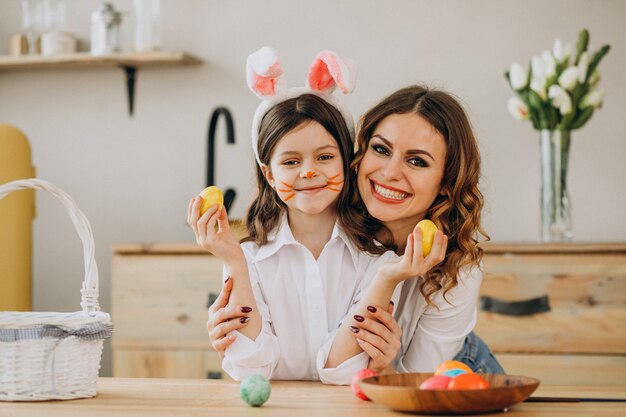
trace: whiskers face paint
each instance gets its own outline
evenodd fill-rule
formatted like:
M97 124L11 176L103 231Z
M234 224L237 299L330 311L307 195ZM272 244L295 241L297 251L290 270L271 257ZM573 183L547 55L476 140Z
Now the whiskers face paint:
M332 191L339 192L341 191L341 186L343 182L343 179L337 180L336 179L342 174L336 174L336 175L329 178L328 179L327 188ZM336 187L339 186L339 189L338 189L332 187Z
M280 198L285 202L289 201L291 199L295 196L295 192L293 187L294 186L283 181L281 181L281 184L287 188L283 189L277 188L278 191L283 193L287 193L287 195L283 197L279 195Z

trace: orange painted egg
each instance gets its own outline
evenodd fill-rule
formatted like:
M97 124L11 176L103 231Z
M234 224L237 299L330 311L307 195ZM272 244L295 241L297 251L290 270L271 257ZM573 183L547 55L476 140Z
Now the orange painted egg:
M479 375L474 373L471 374L467 373L466 374L462 374L455 377L451 380L448 386L448 390L475 390L486 389L490 388L489 382Z
M435 375L441 375L448 370L457 369L463 370L470 374L474 372L465 364L459 361L451 360L443 362L439 365L435 371Z

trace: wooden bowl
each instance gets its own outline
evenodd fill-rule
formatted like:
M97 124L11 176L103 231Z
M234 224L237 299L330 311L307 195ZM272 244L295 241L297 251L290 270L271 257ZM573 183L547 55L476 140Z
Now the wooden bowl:
M419 390L419 384L433 375L433 373L406 373L375 376L363 379L359 383L365 395L373 401L387 406L395 410L425 413L430 414L463 414L480 413L505 409L528 398L538 386L540 381L535 378L520 376L489 374L482 375L490 384L492 388L481 390Z

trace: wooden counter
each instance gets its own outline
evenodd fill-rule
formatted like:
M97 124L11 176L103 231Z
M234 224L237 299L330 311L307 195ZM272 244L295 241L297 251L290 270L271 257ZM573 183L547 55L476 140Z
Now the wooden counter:
M626 385L626 243L575 243L569 244L491 243L485 244L484 268L485 272L481 295L514 301L545 295L549 296L551 311L529 316L510 316L480 311L476 331L491 347L507 371L512 374L532 375L546 384ZM219 356L211 348L206 332L207 306L221 290L222 262L194 244L115 245L112 267L112 312L115 329L113 340L113 377L228 378L221 369ZM241 227L233 223L233 228L242 234Z
M35 417L41 416L120 417L129 416L138 417L217 416L221 417L242 416L268 416L303 417L324 415L331 417L407 416L375 403L362 401L352 395L349 386L326 386L316 382L296 382L272 381L272 394L267 403L259 408L248 407L239 397L238 384L231 381L187 379L100 378L97 397L88 399L34 403L12 403L0 402L0 416L18 417L22 416ZM511 407L508 413L488 414L494 416L515 414L516 417L545 416L555 417L620 416L626 415L626 402L591 402L524 402ZM626 399L626 387L543 386L532 396L603 398Z

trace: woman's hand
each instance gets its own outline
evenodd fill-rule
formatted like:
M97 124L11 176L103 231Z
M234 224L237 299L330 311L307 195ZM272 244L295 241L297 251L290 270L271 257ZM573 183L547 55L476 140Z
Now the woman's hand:
M228 305L233 283L230 276L225 282L223 287L219 295L213 304L209 308L209 318L207 322L207 329L212 346L223 360L225 350L236 340L236 335L228 335L231 331L240 329L246 325L250 318L246 315L252 311L251 307L241 306L233 307Z
M430 253L426 256L423 255L422 240L422 233L420 228L416 226L413 232L407 236L407 243L404 254L398 258L385 264L379 268L379 273L383 278L388 279L394 282L400 282L416 276L422 276L444 260L447 248L448 238L439 230L435 233L434 240Z
M395 371L391 364L397 355L401 348L401 342L402 330L392 316L393 308L393 303L390 302L388 311L372 306L367 307L372 318L367 318L360 316L355 316L356 324L352 329L353 333L356 338L359 345L370 357L368 368L378 373L385 372L389 373Z
M190 201L188 209L187 223L194 232L197 244L203 248L209 251L222 260L226 262L231 262L236 259L242 259L244 255L238 240L232 232L230 228L226 211L224 207L220 208L216 205L211 206L201 217L199 213L203 202L202 197L198 196ZM217 224L217 231L215 227Z

